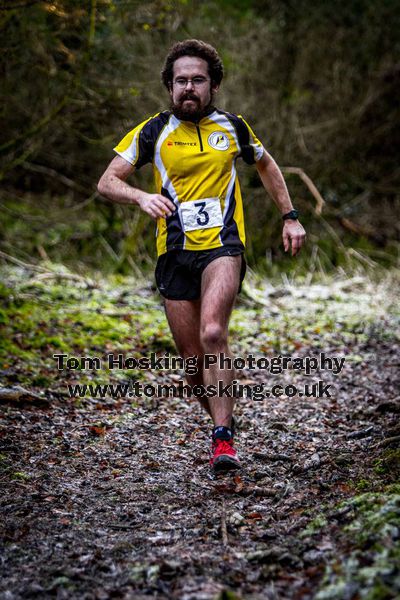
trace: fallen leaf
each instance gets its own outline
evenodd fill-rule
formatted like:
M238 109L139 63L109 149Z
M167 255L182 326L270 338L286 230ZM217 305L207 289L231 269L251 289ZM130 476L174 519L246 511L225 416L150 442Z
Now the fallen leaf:
M252 512L246 515L247 520L248 519L255 520L262 520L263 518L263 516L258 512Z

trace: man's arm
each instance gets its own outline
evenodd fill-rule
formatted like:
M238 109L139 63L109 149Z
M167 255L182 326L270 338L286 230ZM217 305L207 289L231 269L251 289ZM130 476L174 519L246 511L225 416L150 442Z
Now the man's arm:
M262 158L255 164L264 187L282 214L283 215L294 209L282 174L278 166L272 157L265 150ZM285 252L289 250L291 245L292 256L298 253L305 240L305 230L298 220L293 220L289 219L284 221L282 236Z
M171 216L175 209L174 204L167 198L159 194L150 194L145 192L126 183L126 179L136 168L120 156L116 156L111 162L104 173L99 180L97 188L100 194L115 202L125 204L136 204L154 219L161 217Z

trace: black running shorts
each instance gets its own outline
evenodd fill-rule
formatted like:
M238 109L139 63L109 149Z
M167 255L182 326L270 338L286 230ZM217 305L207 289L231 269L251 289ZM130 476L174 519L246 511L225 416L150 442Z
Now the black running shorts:
M215 249L202 251L180 250L173 250L165 253L159 257L156 266L155 275L157 286L162 296L168 299L177 300L196 300L200 298L201 294L201 280L202 274L207 265L217 258L224 256L233 256L242 255L242 260L240 278L238 293L241 289L241 284L244 278L246 270L246 263L244 258L242 249L233 247L221 247Z

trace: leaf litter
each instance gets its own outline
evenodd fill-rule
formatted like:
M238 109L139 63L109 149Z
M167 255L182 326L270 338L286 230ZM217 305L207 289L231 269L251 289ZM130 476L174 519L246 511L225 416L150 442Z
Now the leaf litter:
M8 268L3 271L1 332L3 336L0 399L0 468L2 528L1 598L176 598L187 600L235 598L250 599L318 599L396 598L400 593L399 533L400 529L398 354L398 314L396 310L397 278L372 282L366 277L334 279L311 285L287 283L275 287L260 278L250 281L231 321L232 354L315 356L322 352L347 359L340 375L320 371L309 377L292 369L276 375L246 368L237 374L240 382L296 385L319 378L332 385L332 398L281 397L259 401L241 398L237 404L237 446L245 466L240 473L214 478L209 469L210 422L194 400L179 398L68 398L67 382L120 382L139 375L147 382L172 383L183 375L178 371L127 372L122 370L57 370L52 355L58 351L77 356L124 352L136 356L173 350L165 317L150 285L145 282L77 280L70 288L48 279L45 283L25 269Z

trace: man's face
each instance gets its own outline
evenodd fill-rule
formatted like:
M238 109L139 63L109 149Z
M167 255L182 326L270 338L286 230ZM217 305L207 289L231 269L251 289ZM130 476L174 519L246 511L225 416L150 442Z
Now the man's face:
M183 56L175 61L173 67L173 77L172 86L170 93L172 104L172 109L175 115L182 120L199 120L205 113L213 98L213 94L217 91L218 86L212 85L208 71L208 63L201 58L189 56Z

